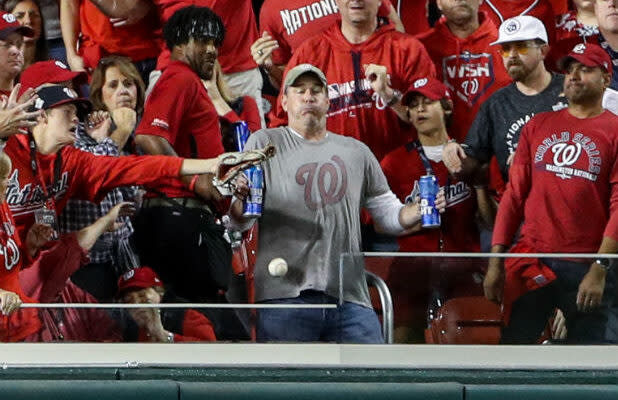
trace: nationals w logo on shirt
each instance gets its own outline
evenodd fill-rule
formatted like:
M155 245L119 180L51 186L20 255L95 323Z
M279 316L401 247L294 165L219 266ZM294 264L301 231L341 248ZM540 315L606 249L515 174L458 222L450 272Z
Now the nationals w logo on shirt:
M576 133L573 135L566 131L559 134L552 134L551 137L544 139L542 143L537 147L534 160L536 165L545 162L545 170L553 173L558 177L564 180L576 177L583 178L592 181L596 181L600 172L602 162L599 151L594 141L581 133Z
M304 198L306 206L311 210L318 210L330 204L336 204L343 198L347 190L348 184L348 176L346 167L342 159L335 155L331 157L331 162L327 162L320 165L317 162L305 164L299 167L295 175L297 184L304 186ZM317 197L314 189L317 187Z
M443 58L442 63L444 82L447 87L460 98L470 105L474 105L485 92L493 85L495 78L493 63L493 56L488 53L475 54L467 52L457 55L453 55Z

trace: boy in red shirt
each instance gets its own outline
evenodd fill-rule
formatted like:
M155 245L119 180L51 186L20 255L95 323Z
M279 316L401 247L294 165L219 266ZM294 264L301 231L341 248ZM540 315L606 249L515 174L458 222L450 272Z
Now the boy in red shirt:
M499 206L493 237L492 253L501 253L508 249L521 224L520 237L510 252L575 253L600 253L594 262L546 258L509 261L505 269L501 259L491 258L484 283L486 298L504 304L511 321L503 330L502 341L506 343L535 343L551 313L557 308L562 310L567 321L568 341L576 343L599 343L604 341L608 307L614 283L610 262L601 254L618 252L618 138L615 134L618 117L602 108L602 94L611 81L612 67L610 58L602 48L593 44L575 46L567 58L561 59L561 67L566 70L565 91L570 107L560 111L537 114L524 126L509 174L509 183Z

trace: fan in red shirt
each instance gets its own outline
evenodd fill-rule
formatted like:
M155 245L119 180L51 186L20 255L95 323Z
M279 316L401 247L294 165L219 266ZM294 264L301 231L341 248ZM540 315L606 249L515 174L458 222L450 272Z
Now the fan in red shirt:
M111 17L129 18L133 13L144 13L153 3L157 8L161 25L165 25L174 14L181 9L190 6L209 8L220 17L225 27L225 38L221 44L218 58L227 82L231 89L239 95L248 95L253 97L256 101L262 117L261 101L262 77L252 57L250 49L252 43L259 38L251 0L228 0L224 1L210 0L125 0L121 1L111 0L90 0L106 14ZM170 62L170 48L163 48L157 64L157 70L163 70Z
M561 67L566 70L565 91L570 107L561 111L536 114L523 129L510 171L508 186L500 204L494 229L492 253L500 253L508 249L522 221L520 237L511 252L556 253L600 253L595 262L547 258L522 260L506 263L506 274L501 259L491 258L484 284L487 299L494 301L504 300L505 308L510 309L510 324L503 329L502 341L506 343L534 343L551 313L557 307L563 311L567 322L568 341L578 343L604 342L608 308L614 280L609 260L602 258L602 254L618 252L618 139L615 133L618 117L602 108L602 96L611 79L612 67L610 58L600 46L580 44L567 57L561 60ZM538 271L531 274L527 270Z
M474 186L452 178L442 161L442 150L449 139L447 129L451 120L453 103L446 87L435 78L422 78L413 83L401 102L407 107L412 122L418 133L417 139L391 152L382 160L381 165L392 190L402 202L413 202L419 195L419 179L430 172L436 177L446 196L446 210L441 216L441 226L435 229L422 229L398 238L399 250L409 252L480 252L480 236L477 224L478 214L486 226L491 226L495 212L493 202L481 182L475 182ZM386 275L389 288L393 294L397 331L401 332L413 325L411 320L419 308L425 313L424 306L430 294L424 284L414 285L414 277L420 274L431 274L427 260L403 257L395 260ZM443 301L458 293L481 295L481 286L473 280L474 273L480 273L479 262L459 260L456 267L441 270L440 284L433 288Z
M0 11L0 95L9 96L15 84L15 79L22 70L24 63L24 58L22 50L23 36L30 37L34 36L34 32L29 26L21 26L13 14Z
M319 34L336 22L339 17L339 9L336 0L321 1L317 0L293 0L284 2L277 0L267 0L263 3L260 13L260 29L263 33L261 37L252 44L251 52L256 63L267 71L274 84L279 87L281 83L285 67L294 52L304 41ZM404 31L397 13L389 0L383 0L378 11L378 17L390 20L397 30Z
M192 309L144 308L127 310L127 323L123 324L125 341L156 342L183 342L216 341L213 324L201 313ZM126 303L138 304L143 303L151 304L166 303L179 303L183 301L171 293L164 290L163 283L155 272L147 266L142 266L126 273L119 278L117 297Z
M540 19L543 23L547 31L550 45L555 43L555 14L550 0L484 0L481 5L481 10L487 13L497 27L510 18L520 15L529 15Z
M447 132L447 120L452 115L453 105L450 94L444 85L434 78L422 78L414 82L401 101L407 108L412 122L418 133L418 139L410 142L385 156L381 163L384 172L393 191L401 201L414 201L419 194L419 178L429 173L434 175L445 192L447 207L441 217L442 223L439 229L425 229L410 235L398 237L399 250L410 252L433 252L437 251L476 252L480 251L479 232L476 225L477 199L479 192L485 198L485 189L481 186L477 189L471 187L463 181L458 181L450 176L446 167L442 161L442 149L449 139Z
M24 294L17 275L21 269L25 259L29 258L27 251L22 244L22 242L16 234L15 224L9 209L5 201L8 178L11 168L11 161L5 153L0 153L0 275L0 312L0 342L11 341L20 341L39 330L41 326L37 311L33 309L18 310L22 302L33 302Z
M479 0L456 1L452 0L443 0L438 2L444 15L430 31L420 35L418 39L423 43L436 67L438 78L453 92L454 110L453 118L454 123L450 133L451 137L459 141L464 139L482 103L494 92L509 83L510 79L503 64L499 49L489 45L498 39L498 28L485 13L478 13Z
M63 37L67 53L67 60L72 71L87 71L91 73L98 64L100 59L112 54L127 56L134 62L143 79L147 84L149 74L153 70L161 48L161 40L159 35L155 34L159 22L153 8L145 15L135 16L129 21L112 22L109 17L102 13L90 0L60 0L60 15Z
M298 64L309 63L324 71L329 83L328 90L330 105L327 117L327 126L330 131L355 138L365 143L373 152L379 160L388 152L408 142L413 134L411 127L401 123L400 119L407 120L405 109L400 103L401 94L397 89L402 90L408 87L416 78L435 75L434 67L421 43L408 35L397 32L391 24L379 25L377 15L379 0L368 0L358 4L345 1L338 1L341 17L340 22L332 25L319 35L307 40L297 49L287 66L286 72ZM277 126L285 124L287 116L281 107L281 93L270 125ZM379 93L374 89L379 87Z

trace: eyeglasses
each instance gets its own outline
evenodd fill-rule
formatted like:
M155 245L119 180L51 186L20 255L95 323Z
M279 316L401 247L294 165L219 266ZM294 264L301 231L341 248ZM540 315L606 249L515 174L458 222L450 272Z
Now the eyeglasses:
M541 47L537 44L528 42L514 42L512 43L506 43L501 45L500 53L504 57L509 57L513 49L519 54L524 55L528 54L530 48L536 48Z

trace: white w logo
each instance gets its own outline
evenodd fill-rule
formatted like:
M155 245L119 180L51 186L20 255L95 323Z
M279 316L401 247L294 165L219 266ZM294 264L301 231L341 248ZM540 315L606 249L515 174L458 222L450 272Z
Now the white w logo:
M577 160L581 154L582 148L581 144L577 143L575 144L559 143L552 146L552 151L554 154L553 161L554 165L561 167L564 166L570 166L574 164Z

